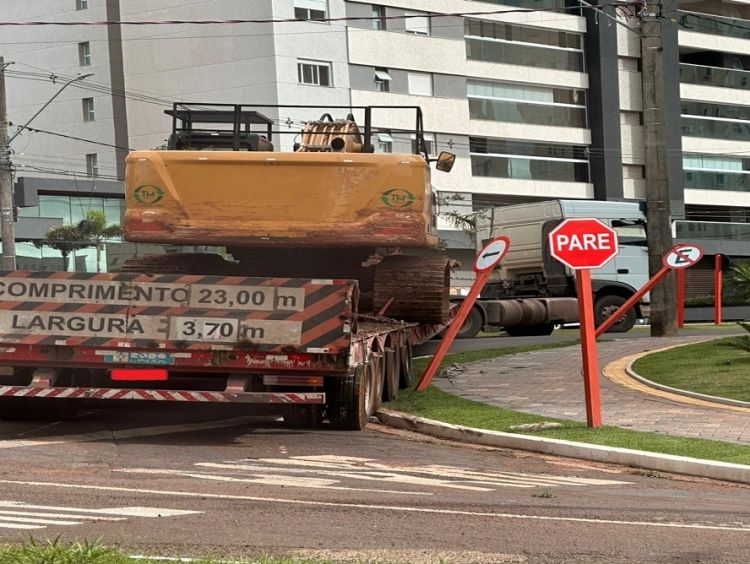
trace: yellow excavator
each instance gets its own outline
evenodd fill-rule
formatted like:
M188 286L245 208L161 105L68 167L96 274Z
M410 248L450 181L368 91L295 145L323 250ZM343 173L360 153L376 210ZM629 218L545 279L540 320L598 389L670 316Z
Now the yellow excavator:
M421 110L417 107L399 108L415 112L415 130L402 132L416 153L374 153L371 138L378 133L371 124L374 107L325 108L349 113L344 119L335 119L328 113L302 124L288 150L274 150L275 122L259 111L265 106L178 103L165 112L172 117L172 131L165 150L132 151L127 157L126 186L125 239L134 242L225 247L234 260L228 260L217 254L154 255L127 260L122 270L132 272L303 278L342 278L359 280L360 292L359 312L382 312L388 317L421 323L441 323L449 317L450 260L438 250L433 194L430 179L430 159L426 151ZM450 171L456 156L443 152L436 160L438 170ZM364 116L364 131L357 125L353 113Z

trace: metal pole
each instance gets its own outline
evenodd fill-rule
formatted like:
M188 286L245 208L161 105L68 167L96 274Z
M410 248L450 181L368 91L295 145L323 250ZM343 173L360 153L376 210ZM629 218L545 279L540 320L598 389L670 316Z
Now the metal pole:
M715 324L719 326L722 322L722 267L723 263L721 254L716 254L714 261L714 283L715 289L714 310Z
M602 426L602 420L600 396L599 374L593 304L593 296L591 280L591 271L587 269L576 270L576 286L578 299L582 356L585 400L587 416L587 425L591 428L598 428Z
M642 85L645 151L645 166L648 237L649 270L652 276L657 274L662 266L662 258L673 246L671 230L670 203L668 172L668 153L667 132L665 124L665 92L662 29L663 15L661 1L649 2L641 26ZM677 322L675 297L676 289L674 277L667 275L661 284L655 287L651 294L651 317L650 324L652 336L673 336L677 334Z
M12 169L9 155L8 126L5 80L5 71L6 65L4 59L0 56L0 236L2 243L2 258L0 265L3 270L16 270L15 233L15 228L13 218L13 206Z

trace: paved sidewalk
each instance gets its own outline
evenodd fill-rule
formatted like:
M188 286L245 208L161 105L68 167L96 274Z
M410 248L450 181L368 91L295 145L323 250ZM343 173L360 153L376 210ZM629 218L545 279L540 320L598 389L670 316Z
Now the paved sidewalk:
M520 411L558 418L586 421L580 347L571 347L531 352L466 365L464 371L452 371L433 380L434 385L445 391L473 400ZM615 383L601 375L600 381L603 423L636 430L732 442L750 445L750 414L718 408L691 405L639 392ZM703 337L679 337L671 339L649 338L620 340L598 343L598 351L600 368L623 357L668 346L707 340Z

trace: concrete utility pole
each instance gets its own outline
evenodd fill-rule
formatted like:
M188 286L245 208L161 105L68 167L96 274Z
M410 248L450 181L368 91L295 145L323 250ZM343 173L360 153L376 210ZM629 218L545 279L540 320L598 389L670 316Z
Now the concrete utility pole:
M16 270L15 233L15 227L13 217L13 198L11 161L9 155L10 150L7 136L8 124L5 82L5 71L6 65L0 56L0 234L2 242L2 260L0 264L3 270Z
M667 131L665 121L665 94L662 25L664 21L661 1L649 0L641 24L642 86L645 153L645 176L647 211L649 271L652 277L662 268L662 258L673 246L671 229L670 198L668 175L668 154ZM650 318L651 336L673 336L677 334L676 287L674 275L670 274L650 292L651 312ZM676 99L671 103L680 103Z

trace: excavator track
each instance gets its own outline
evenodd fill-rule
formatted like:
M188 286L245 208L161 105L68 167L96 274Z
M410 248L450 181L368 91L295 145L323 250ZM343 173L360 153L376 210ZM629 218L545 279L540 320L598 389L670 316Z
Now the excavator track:
M180 253L176 254L152 255L131 258L124 261L121 272L126 273L171 274L224 275L224 276L237 275L236 268L234 264L227 261L219 255L206 253L198 254Z
M387 305L384 315L393 318L423 323L440 323L448 320L449 310L450 259L442 255L425 257L421 256L396 255L386 257L375 267L374 290L374 313L378 312Z

